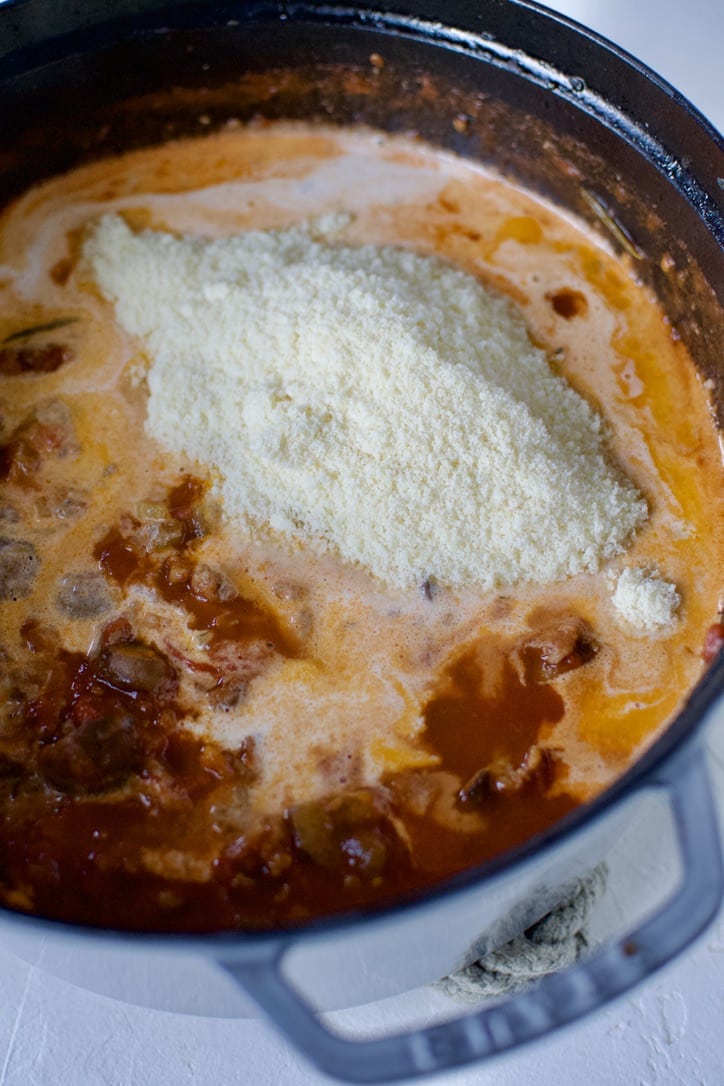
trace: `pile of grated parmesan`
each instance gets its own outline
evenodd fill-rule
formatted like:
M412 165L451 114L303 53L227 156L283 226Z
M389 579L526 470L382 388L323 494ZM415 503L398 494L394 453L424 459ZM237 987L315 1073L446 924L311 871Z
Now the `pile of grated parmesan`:
M621 573L616 582L611 601L619 614L633 626L646 630L660 629L671 625L681 602L681 598L674 584L665 580L657 570L647 570L639 568L626 568Z
M143 340L150 357L147 429L164 447L217 468L226 515L233 519L251 518L303 540L323 540L391 585L408 586L432 576L449 585L505 586L521 582L547 583L597 566L621 549L648 513L634 486L611 470L603 454L602 420L564 380L551 372L544 353L532 346L522 319L510 303L464 272L436 258L393 247L351 247L327 243L309 228L249 232L216 241L147 231L135 235L120 217L106 216L84 245L96 280L124 329Z

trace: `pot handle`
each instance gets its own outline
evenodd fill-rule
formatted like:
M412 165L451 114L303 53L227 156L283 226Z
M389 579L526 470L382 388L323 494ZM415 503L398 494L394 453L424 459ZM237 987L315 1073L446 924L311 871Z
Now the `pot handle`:
M293 937L266 949L259 948L251 959L220 962L284 1033L323 1071L347 1082L380 1083L447 1070L515 1048L574 1021L627 991L683 950L714 918L724 894L724 868L715 809L703 750L700 744L648 779L647 786L667 789L683 863L683 875L679 887L654 915L629 932L564 971L547 976L533 988L515 994L497 1004L427 1028L369 1040L349 1040L326 1029L313 1009L284 978L281 967L285 952L293 943Z

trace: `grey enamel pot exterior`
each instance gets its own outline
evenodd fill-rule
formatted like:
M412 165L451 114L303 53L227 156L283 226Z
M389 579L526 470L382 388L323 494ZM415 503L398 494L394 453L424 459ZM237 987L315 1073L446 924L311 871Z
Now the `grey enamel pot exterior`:
M362 8L320 3L158 3L136 0L65 5L53 0L0 1L0 201L4 202L32 181L93 157L199 130L199 112L214 126L231 117L307 118L417 132L429 142L494 165L608 233L635 261L711 384L721 420L724 415L724 223L719 205L724 185L724 152L720 138L670 87L615 48L558 16L519 0L443 3L437 0ZM717 912L723 893L722 851L703 752L707 727L724 723L724 658L709 668L675 722L649 752L601 798L509 855L387 909L345 915L289 932L182 937L127 934L68 926L0 910L0 926L23 937L68 946L75 957L114 950L166 960L170 955L205 958L226 971L303 1051L328 1073L349 1081L380 1082L445 1070L513 1048L583 1016L642 980L689 944ZM517 933L551 907L561 886L606 856L645 800L655 794L677 842L682 877L666 900L581 963L502 1003L432 1027L378 1040L352 1041L329 1033L313 1011L368 1002L439 978ZM293 93L284 81L267 79L268 72L295 72ZM386 61L381 71L368 62L374 52Z

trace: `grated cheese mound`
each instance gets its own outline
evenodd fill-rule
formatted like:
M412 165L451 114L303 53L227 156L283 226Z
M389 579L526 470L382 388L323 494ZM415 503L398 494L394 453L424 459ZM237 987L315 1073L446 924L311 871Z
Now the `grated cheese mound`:
M622 549L648 511L632 484L612 471L603 454L603 421L565 381L551 372L544 353L532 345L521 317L508 300L484 288L475 278L439 259L392 247L332 245L310 225L275 231L254 231L214 240L147 231L135 235L120 217L103 217L84 247L97 282L125 330L142 339L150 356L147 429L164 447L217 468L225 511L229 518L263 523L303 540L324 541L392 586L410 586L432 576L449 585L476 584L487 588L525 582L547 583L597 566Z
M637 568L625 568L619 576L612 597L613 605L618 611L631 625L644 629L654 629L668 626L672 623L682 599L675 586L666 580L656 571Z

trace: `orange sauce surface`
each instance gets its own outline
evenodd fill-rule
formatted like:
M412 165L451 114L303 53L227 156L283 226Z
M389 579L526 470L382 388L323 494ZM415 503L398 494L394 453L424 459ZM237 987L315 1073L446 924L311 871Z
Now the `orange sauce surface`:
M630 268L568 217L492 173L418 145L368 132L336 132L281 125L219 134L103 160L37 186L0 214L0 901L11 907L72 920L137 929L210 930L288 925L325 913L386 902L520 844L608 786L666 727L701 673L705 632L716 620L724 554L721 457L705 393L690 357ZM407 593L389 589L328 553L307 552L275 535L230 529L214 496L213 471L165 452L144 431L147 356L115 322L81 258L85 230L108 211L123 214L131 226L218 237L251 228L277 228L334 211L346 214L345 243L401 244L451 260L515 301L553 366L605 416L611 462L632 478L649 504L650 518L626 552L597 573L496 594L429 583ZM632 628L611 605L612 581L626 565L657 569L677 587L682 603L672 626L654 631Z

